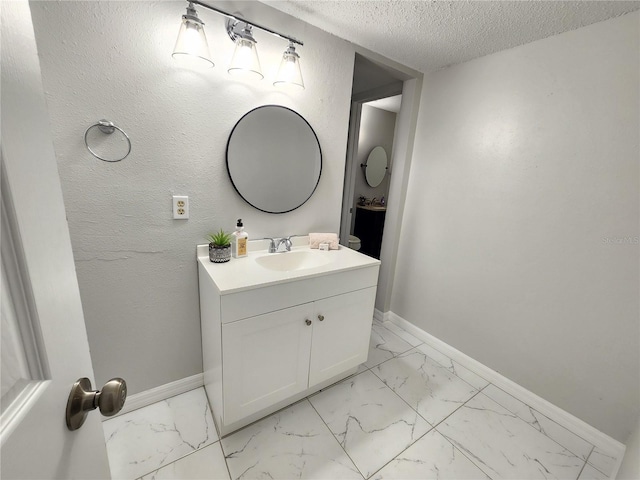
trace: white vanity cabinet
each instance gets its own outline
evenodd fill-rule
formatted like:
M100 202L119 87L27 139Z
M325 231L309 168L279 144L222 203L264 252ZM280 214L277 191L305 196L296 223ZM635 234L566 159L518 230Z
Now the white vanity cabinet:
M372 308L375 298L375 286L352 292L222 325L224 387L223 391L224 419L226 423L232 423L317 385L357 366L367 360L368 342L372 320Z
M207 250L198 246L198 257L204 376L204 383L220 435L225 435L331 384L355 372L359 364L366 362L375 300L379 261L353 251L325 252L336 263L300 272L278 272L272 275L245 277L257 266L252 258L264 254L251 252L246 259L234 259L228 264L219 265L209 262Z

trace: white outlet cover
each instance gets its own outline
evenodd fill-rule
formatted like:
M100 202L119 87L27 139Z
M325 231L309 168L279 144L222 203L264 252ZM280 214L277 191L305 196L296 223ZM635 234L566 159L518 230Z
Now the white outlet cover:
M172 204L173 215L173 219L185 220L189 218L189 196L183 196L175 195L171 198L173 199Z

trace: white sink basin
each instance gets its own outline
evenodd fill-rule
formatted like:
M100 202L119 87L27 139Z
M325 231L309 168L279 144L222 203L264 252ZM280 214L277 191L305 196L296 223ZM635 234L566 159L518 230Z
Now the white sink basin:
M267 269L277 271L296 271L314 268L328 264L332 258L330 252L310 251L304 250L302 251L295 251L280 253L269 254L258 257L255 260L259 265Z

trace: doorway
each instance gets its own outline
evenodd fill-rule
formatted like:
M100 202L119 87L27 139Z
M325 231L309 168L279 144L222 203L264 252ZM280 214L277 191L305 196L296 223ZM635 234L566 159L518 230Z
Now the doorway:
M352 249L359 247L360 252L378 259L380 255L387 201L389 197L390 177L392 170L394 136L402 95L399 93L395 95L365 102L358 102L359 124L356 132L355 147L351 161L355 169L351 185L351 200L350 207L346 212L351 218L347 221Z
M342 210L340 236L342 245L349 246L349 240L356 236L361 244L356 246L361 252L379 259L389 190L394 138L397 113L399 112L402 89L402 80L399 76L361 55L356 52L352 88L351 108ZM382 147L387 158L387 166L378 184L367 184L366 173L368 156L375 147ZM358 232L362 237L356 235L356 219L358 219ZM375 211L371 207L379 207ZM362 234L366 230L368 235Z
M361 252L380 259L382 263L379 278L376 308L380 313L389 310L392 282L403 208L419 102L419 94L423 75L371 53L355 53L350 116L340 231L341 244L354 248L360 247ZM368 159L376 147L382 147L388 160L379 184L367 182Z

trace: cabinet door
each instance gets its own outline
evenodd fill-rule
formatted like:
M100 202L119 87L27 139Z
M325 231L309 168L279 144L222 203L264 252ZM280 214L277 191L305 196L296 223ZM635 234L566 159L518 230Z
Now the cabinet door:
M312 345L309 375L309 388L364 362L367 358L376 291L376 287L369 288L328 298L315 302L315 314L313 320L313 341Z
M313 303L306 304L222 325L223 346L224 422L229 424L276 403L306 389L308 385L309 354L312 334L312 325L307 325L305 320L312 320Z

